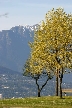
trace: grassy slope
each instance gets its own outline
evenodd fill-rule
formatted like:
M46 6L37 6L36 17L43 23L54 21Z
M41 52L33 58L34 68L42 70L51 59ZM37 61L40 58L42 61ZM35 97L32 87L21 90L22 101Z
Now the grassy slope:
M41 98L35 97L26 98L18 99L8 99L0 100L0 108L72 108L72 96L70 97L66 97L62 99L58 98L60 97L57 97L53 96L55 97L51 96L53 97L46 96L44 97L39 97Z

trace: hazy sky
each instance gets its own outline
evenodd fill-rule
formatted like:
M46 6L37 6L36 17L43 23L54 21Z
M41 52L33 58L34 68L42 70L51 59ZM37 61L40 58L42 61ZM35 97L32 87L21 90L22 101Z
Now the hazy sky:
M0 30L10 29L12 26L21 25L33 25L39 23L40 23L40 21L44 20L45 16L46 13L53 8L55 8L55 9L59 7L61 7L65 9L63 10L67 13L72 13L72 0L0 0L0 15L5 14L3 13L8 13L8 17L7 18L3 16L1 17L0 18Z

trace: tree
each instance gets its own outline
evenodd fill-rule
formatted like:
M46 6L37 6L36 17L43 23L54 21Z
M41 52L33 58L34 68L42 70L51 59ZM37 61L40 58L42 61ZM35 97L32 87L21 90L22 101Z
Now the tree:
M23 71L24 72L23 75L26 76L34 78L38 89L38 97L40 97L40 94L42 90L45 86L47 84L48 80L52 79L54 77L50 74L52 73L49 73L44 70L40 73L35 73L33 72L32 74L32 67L30 67L30 62L31 58L28 58L24 66ZM43 77L47 78L46 79L42 86L40 87L39 83L38 85L38 80Z
M45 21L43 20L41 24L39 26L38 30L35 31L34 37L34 41L29 43L30 44L31 52L31 56L30 67L32 67L32 71L30 72L38 74L42 72L44 68L46 71L47 72L53 72L54 75L56 75L56 94L58 97L58 84L59 72L62 73L64 73L65 72L65 68L72 68L72 50L70 50L70 48L72 45L72 15L70 14L66 14L62 8L57 8L59 9L54 10L54 7L52 10L47 13L45 17ZM62 72L62 67L64 71ZM61 82L61 79L60 80ZM61 97L62 99L62 96Z

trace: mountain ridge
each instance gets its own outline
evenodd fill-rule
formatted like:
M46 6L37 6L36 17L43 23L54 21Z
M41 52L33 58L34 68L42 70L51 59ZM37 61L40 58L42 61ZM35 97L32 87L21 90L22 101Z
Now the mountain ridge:
M9 30L4 30L0 31L0 65L11 69L16 71L20 71L21 73L22 69L22 68L25 62L28 57L30 52L30 47L29 49L28 43L29 41L33 41L34 31L38 25L36 24L37 25L29 26L30 25L26 26L19 26L21 25L13 27Z
M0 67L0 75L3 74L15 74L20 73L20 72L12 70L8 68L1 66Z

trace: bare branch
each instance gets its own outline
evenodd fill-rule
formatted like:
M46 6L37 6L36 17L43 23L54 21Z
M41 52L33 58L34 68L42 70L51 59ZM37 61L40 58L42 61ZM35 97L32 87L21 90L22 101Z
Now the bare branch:
M4 13L6 14L1 14L0 17L5 16L3 17L8 17L8 13Z

